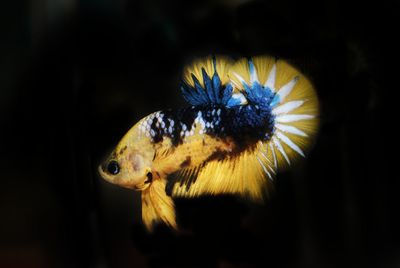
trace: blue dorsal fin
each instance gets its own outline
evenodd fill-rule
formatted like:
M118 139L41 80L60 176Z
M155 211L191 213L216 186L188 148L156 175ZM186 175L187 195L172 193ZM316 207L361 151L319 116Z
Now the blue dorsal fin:
M222 92L221 99L221 103L222 103L227 106L228 102L231 97L233 92L233 88L232 84L227 84L225 88Z
M204 68L202 68L202 72L204 85L205 91L206 91L208 96L211 103L215 103L216 101L216 96L214 96L213 88L212 83L210 78L206 72Z
M216 58L214 55L212 59L213 61L213 67L215 71L212 77L213 86L214 96L216 96L218 99L221 96L223 95L221 93L224 91L219 90L221 86L221 81L219 76L217 72L217 69Z
M198 96L202 102L202 103L206 103L210 102L210 100L206 92L202 86L201 86L199 81L194 74L192 74L192 78L195 86L195 92L194 90L192 94L194 94Z
M218 95L219 91L219 89L221 86L221 82L219 77L217 73L214 73L213 78L212 76L212 81L214 93L216 95Z
M202 103L202 101L199 97L198 95L194 94L191 93L195 91L192 91L192 90L187 84L183 83L181 87L182 94L186 101L187 101L193 105L198 105Z
M217 58L214 56L199 61L195 61L193 65L188 67L184 70L184 74L181 88L183 96L188 103L192 105L199 105L216 104L227 105L229 99L231 98L233 89L229 79L227 79L227 72L231 64L229 60L225 58Z

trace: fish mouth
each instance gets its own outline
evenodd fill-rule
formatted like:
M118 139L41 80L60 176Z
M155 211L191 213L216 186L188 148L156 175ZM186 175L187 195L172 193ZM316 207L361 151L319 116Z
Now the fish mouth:
M105 172L104 169L104 164L100 165L98 167L98 172L101 177L105 180L109 182L113 182L110 175Z

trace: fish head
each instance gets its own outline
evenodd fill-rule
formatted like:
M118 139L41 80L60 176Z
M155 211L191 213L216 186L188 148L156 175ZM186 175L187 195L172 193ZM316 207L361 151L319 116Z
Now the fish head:
M152 181L152 164L155 152L155 150L150 139L146 136L141 134L138 126L134 126L124 137L106 160L98 168L99 173L103 179L109 182L123 187L141 191L147 188Z

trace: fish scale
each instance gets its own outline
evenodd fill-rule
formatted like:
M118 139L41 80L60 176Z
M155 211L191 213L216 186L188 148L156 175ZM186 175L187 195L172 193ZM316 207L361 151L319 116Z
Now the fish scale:
M153 143L161 143L165 137L173 140L173 145L177 146L183 142L187 136L194 135L208 135L221 139L229 137L239 144L246 138L255 143L259 140L265 137L269 137L273 129L273 116L270 109L264 110L257 108L253 105L247 105L244 109L239 106L229 108L224 106L211 104L211 105L192 106L175 111L169 110L165 112L159 111L147 117L149 118L143 122L150 127L145 128L145 133L151 137ZM189 131L196 126L196 118L200 121L204 122L204 127L201 132L195 133ZM173 128L169 128L171 122L175 123ZM156 119L161 117L162 124ZM180 135L181 132L186 133L185 135ZM201 111L201 116L198 115ZM216 111L220 111L218 114Z

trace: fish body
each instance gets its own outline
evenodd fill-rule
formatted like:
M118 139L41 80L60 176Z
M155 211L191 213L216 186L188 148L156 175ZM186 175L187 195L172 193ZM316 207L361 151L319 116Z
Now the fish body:
M284 61L277 61L270 57L262 56L234 61L221 57L210 57L196 61L184 70L181 92L190 105L184 108L159 111L146 116L128 131L109 158L99 169L100 174L108 181L126 187L142 191L142 218L147 228L151 231L155 223L162 222L177 229L173 197L184 197L189 198L202 195L237 194L258 201L262 200L265 191L271 183L278 169L286 166L299 156L305 156L305 152L316 133L318 122L318 101L313 87L306 77Z

